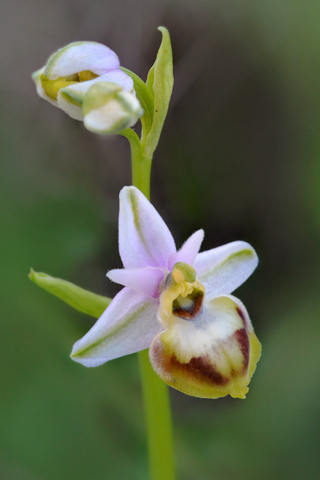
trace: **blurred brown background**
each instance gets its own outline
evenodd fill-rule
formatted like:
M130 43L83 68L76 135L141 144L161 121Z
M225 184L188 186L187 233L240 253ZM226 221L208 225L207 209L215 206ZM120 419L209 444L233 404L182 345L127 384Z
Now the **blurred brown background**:
M118 289L105 278L106 270L120 266L117 245L118 191L130 181L129 149L124 137L99 138L37 96L30 77L54 50L74 40L94 40L108 45L118 53L122 64L145 79L160 44L159 25L165 25L171 33L174 54L175 84L171 107L154 161L151 199L173 231L178 246L197 228L205 228L204 250L239 238L251 242L260 256L260 267L236 293L248 308L264 351L246 401L223 399L215 401L197 400L172 391L179 480L319 479L320 475L319 452L320 297L319 292L320 177L320 110L319 87L320 59L320 2L312 0L306 3L296 0L216 1L202 0L72 1L2 0L0 23L1 47L1 205L1 321L0 478L14 480L104 480L147 479L145 434L136 356L127 356L96 369L86 369L68 359L72 344L86 332L94 321L77 313L34 286L27 278L29 267L67 279L102 294L113 295Z

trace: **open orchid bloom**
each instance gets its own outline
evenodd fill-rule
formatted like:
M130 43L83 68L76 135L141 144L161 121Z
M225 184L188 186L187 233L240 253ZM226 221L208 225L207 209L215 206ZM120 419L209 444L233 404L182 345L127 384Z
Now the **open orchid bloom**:
M88 367L98 366L112 359L148 348L152 366L161 379L171 386L189 395L208 398L217 398L229 394L234 397L245 398L250 380L260 356L261 348L244 305L230 294L248 278L257 266L258 260L254 250L247 242L237 241L198 254L204 235L203 230L197 230L177 252L173 237L160 215L142 193L134 187L124 187L120 194L119 235L119 249L124 268L109 271L107 275L111 280L124 286L88 333L74 345L71 356L76 361Z
M49 58L45 66L32 75L36 85L38 94L52 104L62 109L71 117L80 121L84 120L83 103L86 93L96 84L106 83L107 86L115 86L124 93L120 95L120 102L109 102L109 111L105 113L105 96L101 102L102 112L101 109L93 120L92 105L86 108L91 112L88 122L90 129L102 133L116 133L107 129L111 122L111 129L119 120L119 116L123 115L123 105L130 104L129 108L134 109L134 116L125 125L126 129L128 124L133 125L143 113L140 104L136 98L132 79L120 69L120 64L117 55L109 48L101 44L93 42L74 42L60 49ZM97 110L97 100L95 106Z

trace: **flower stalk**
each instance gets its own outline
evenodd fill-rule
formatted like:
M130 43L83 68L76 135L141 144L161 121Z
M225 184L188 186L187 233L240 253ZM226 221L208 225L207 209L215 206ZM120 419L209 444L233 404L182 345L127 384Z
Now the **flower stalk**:
M139 366L147 431L150 476L151 480L176 480L175 469L171 410L169 393L167 385L157 376L151 366L148 354L148 350L138 351ZM140 142L138 135L131 129L124 130L121 134L127 138L130 144L131 154L132 176L132 185L139 189L150 200L150 187L151 169L153 156L148 158L143 155L142 147L143 143L143 137L149 126L149 122L147 120L146 123L142 123L142 141Z
M167 385L157 376L151 366L148 354L148 349L138 352L140 374L142 387L143 400L147 430L150 476L151 480L176 480L175 469L173 439L172 419L169 393ZM132 185L136 187L150 200L150 183L152 159L144 157L141 149L138 145L139 139L132 130L121 133L127 137L130 143L132 160Z
M168 387L155 373L151 366L147 349L137 353L138 354L147 432L150 476L151 480L176 480L175 469L171 410ZM158 138L154 140L154 149L150 148L147 151L148 155L145 154L146 143L152 129L152 122L154 111L159 114L158 101L159 95L157 91L152 90L152 85L147 88L138 77L132 76L138 97L143 105L145 114L141 119L142 126L141 141L136 133L130 128L121 133L129 140L131 151L132 179L132 185L138 188L150 201L150 183L153 152L157 144ZM153 70L157 69L159 62L169 64L169 72L166 76L166 96L161 91L163 105L162 109L164 113L161 125L157 127L156 137L159 136L167 110L173 84L171 47L168 32L162 28L163 40ZM164 79L164 73L162 69L161 74ZM149 85L151 84L149 73Z
M149 460L150 480L176 480L175 470L172 424L170 401L168 387L155 373L151 366L147 349L138 353L143 399L147 429Z

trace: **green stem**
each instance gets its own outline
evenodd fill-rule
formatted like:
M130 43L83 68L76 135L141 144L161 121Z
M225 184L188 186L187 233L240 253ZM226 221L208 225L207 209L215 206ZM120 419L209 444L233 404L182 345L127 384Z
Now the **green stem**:
M148 355L148 351L145 350L138 353L146 420L147 424L150 476L151 480L175 480L175 471L171 414L169 393L167 385L156 375L151 366Z
M132 181L133 185L137 187L141 191L143 192L145 196L149 199L150 197L150 179L152 159L141 157L141 159L132 162Z
M129 140L131 149L132 169L132 185L136 187L150 200L150 182L152 159L147 157L143 155L143 153L139 137L132 129L127 129L120 133Z
M173 441L171 411L169 393L167 385L159 378L153 370L150 363L147 349L138 353L144 405L147 430L149 458L150 476L150 480L176 480L175 471ZM152 158L148 158L144 156L140 141L138 136L133 130L129 129L121 132L130 142L132 162L132 184L136 187L150 200L150 182Z

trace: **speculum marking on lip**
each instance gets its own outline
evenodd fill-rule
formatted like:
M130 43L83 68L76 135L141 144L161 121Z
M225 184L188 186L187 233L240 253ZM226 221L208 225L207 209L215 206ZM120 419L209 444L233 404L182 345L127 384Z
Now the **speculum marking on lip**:
M186 297L182 297L180 296L175 300L172 305L172 311L173 315L177 316L186 320L191 320L201 312L204 293L200 289L195 289L191 294Z

